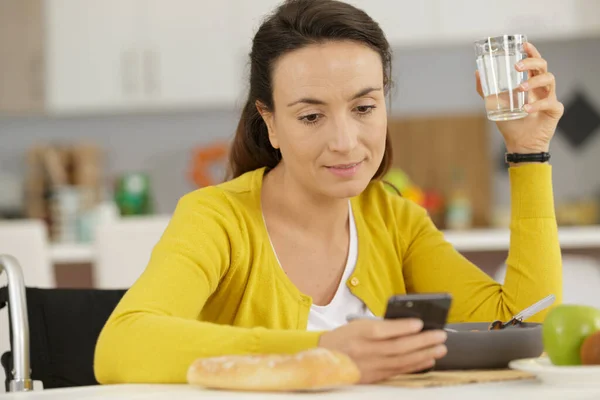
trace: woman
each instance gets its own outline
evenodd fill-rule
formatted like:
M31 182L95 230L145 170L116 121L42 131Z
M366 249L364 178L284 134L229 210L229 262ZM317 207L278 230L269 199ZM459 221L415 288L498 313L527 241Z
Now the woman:
M545 162L510 166L512 206L511 240L505 284L501 286L455 251L419 206L385 190L380 178L391 165L385 97L390 85L390 48L379 26L363 12L347 4L329 0L294 0L284 3L261 25L252 42L249 97L241 116L230 154L232 181L192 192L180 200L169 226L154 250L147 269L124 297L105 326L97 345L95 368L98 382L184 382L188 366L197 358L227 354L290 353L319 346L345 352L358 364L364 382L374 382L396 374L418 371L432 366L446 352L444 331L421 332L421 320L378 321L365 318L346 323L347 314L382 316L389 296L410 292L450 292L454 298L449 321L480 321L503 320L552 292L561 297L561 261L553 203L550 166ZM498 123L510 153L534 153L547 151L563 106L556 100L554 79L534 45L527 45L529 57L515 68L531 73L526 88L531 98L526 119ZM542 321L544 312L533 318Z

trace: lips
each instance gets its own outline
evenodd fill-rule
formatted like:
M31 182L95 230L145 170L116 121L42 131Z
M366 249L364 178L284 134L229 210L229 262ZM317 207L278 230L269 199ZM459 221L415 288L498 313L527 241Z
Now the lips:
M350 169L362 163L362 161L353 163L345 164L340 164L329 166L327 166L327 168L344 169Z

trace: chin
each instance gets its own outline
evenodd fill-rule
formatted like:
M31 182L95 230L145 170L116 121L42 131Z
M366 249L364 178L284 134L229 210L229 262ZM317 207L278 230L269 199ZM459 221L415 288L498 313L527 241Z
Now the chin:
M349 198L357 196L361 194L366 188L371 180L363 179L354 179L347 181L343 182L339 182L324 188L324 192L330 197L337 198Z

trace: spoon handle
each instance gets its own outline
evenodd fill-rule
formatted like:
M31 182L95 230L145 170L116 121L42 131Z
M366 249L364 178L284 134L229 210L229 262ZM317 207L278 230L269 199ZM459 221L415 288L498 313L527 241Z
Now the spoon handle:
M552 304L555 300L555 295L551 294L527 308L523 310L512 318L516 320L522 321L532 316L546 308Z

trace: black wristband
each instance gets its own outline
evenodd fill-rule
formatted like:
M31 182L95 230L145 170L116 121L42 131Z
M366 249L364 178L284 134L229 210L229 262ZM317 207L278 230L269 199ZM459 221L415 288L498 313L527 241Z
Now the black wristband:
M550 160L550 153L546 152L542 152L538 153L527 154L517 153L505 153L505 162L508 163L534 162L546 162Z

